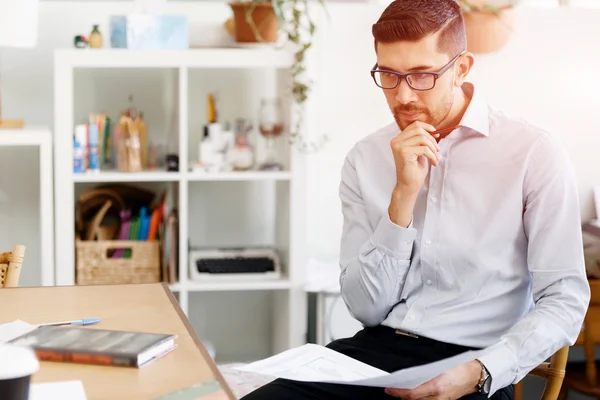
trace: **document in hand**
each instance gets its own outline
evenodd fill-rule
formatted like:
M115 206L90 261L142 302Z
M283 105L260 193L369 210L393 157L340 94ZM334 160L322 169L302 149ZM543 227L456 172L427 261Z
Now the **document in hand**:
M480 357L485 351L469 351L440 361L389 373L373 367L325 347L313 344L307 344L302 346L285 351L272 357L243 366L235 368L239 370L273 376L273 377L301 381L334 383L378 387L384 387L412 389L432 379L446 371Z

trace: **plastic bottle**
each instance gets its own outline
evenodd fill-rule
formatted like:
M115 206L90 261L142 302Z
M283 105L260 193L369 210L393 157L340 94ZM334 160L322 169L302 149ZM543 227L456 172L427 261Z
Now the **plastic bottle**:
M73 172L76 173L83 173L84 171L84 151L81 146L80 142L76 139L74 139L74 143L73 147L74 153L73 158L74 156L74 161Z

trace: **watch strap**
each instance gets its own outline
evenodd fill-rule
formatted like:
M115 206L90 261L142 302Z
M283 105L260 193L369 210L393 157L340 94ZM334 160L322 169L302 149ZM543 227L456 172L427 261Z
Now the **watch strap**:
M475 360L480 364L481 368L481 374L477 386L478 393L483 394L489 394L489 387L490 385L488 383L491 377L487 369L484 365L480 360Z

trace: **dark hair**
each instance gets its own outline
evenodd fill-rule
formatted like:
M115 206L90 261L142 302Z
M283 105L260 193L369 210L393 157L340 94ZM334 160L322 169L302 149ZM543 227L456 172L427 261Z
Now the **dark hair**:
M398 41L417 41L431 34L440 33L438 43L438 51L448 53L451 57L466 49L466 34L461 9L456 0L394 0L384 11L377 22L372 26L372 31L375 41L375 46L377 50L377 43L390 43Z

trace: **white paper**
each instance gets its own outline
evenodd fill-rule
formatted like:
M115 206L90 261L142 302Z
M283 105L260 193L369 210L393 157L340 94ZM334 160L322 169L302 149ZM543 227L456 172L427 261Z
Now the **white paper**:
M31 324L30 324L20 320L16 320L8 323L0 324L0 343L4 343L12 340L18 337L30 332L40 326Z
M351 381L388 375L388 373L368 365L323 346L312 344L307 344L283 352L269 358L240 367L234 368L243 371L259 373L272 376L296 380L309 381L323 381L334 380Z
M364 386L400 388L412 389L438 376L448 370L471 361L481 356L485 351L470 351L436 362L401 370L390 374L325 347L312 344L306 344L286 351L269 358L236 368L242 371L252 372L287 379L301 381L348 384Z
M30 386L30 394L29 400L54 400L58 399L63 400L87 400L84 388L82 382L77 380L72 381L65 381L41 383L32 383Z

